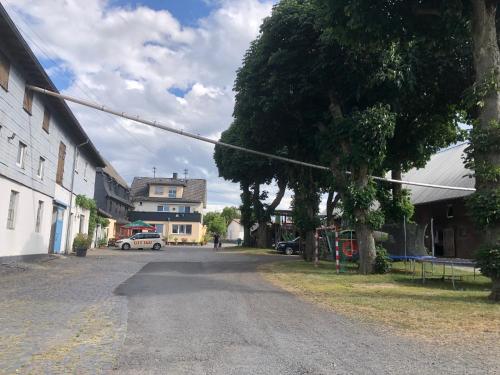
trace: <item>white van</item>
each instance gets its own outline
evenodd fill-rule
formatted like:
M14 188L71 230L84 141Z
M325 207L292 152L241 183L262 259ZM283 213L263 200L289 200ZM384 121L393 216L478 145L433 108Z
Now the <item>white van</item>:
M122 250L137 249L147 249L160 250L165 244L159 233L138 233L132 236L133 237L118 240L115 242L115 246L121 248Z

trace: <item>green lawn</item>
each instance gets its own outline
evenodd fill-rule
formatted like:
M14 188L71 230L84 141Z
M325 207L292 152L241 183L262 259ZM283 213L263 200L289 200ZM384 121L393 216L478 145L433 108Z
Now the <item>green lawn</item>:
M254 255L276 255L278 254L275 250L263 248L256 248L237 246L233 246L235 247L224 247L217 251L220 252L228 252L241 254Z
M493 304L486 299L491 285L489 279L479 275L474 280L470 272L461 270L456 273L465 276L464 281L457 281L457 290L453 289L451 281L444 281L435 279L429 280L422 284L419 272L415 277L405 272L403 261L393 264L393 272L385 275L359 275L353 272L336 275L334 264L322 261L316 269L313 264L298 260L263 265L260 270L265 278L284 289L355 319L382 324L403 334L443 343L464 339L471 343L500 339L500 304ZM442 266L435 266L434 271L436 275L442 273ZM417 264L417 272L421 271Z

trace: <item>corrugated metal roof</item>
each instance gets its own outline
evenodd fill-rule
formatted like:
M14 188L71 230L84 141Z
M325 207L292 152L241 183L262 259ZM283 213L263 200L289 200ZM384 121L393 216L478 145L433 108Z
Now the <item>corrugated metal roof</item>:
M474 188L475 182L474 177L471 177L472 171L464 167L464 150L469 144L466 143L454 146L433 155L424 168L411 170L403 176L404 180L429 183L441 185ZM472 192L468 191L448 190L415 186L403 185L403 187L410 190L412 194L411 199L412 203L416 205L431 202L458 198L470 195Z

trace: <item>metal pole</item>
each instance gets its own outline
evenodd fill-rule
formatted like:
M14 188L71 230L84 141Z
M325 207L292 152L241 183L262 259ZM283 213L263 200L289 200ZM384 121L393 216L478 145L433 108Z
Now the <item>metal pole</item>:
M335 248L336 266L336 273L339 274L340 272L340 262L339 243L339 237L338 232L339 231L335 230Z
M434 224L433 226L434 221L432 217L431 220L431 229L430 227L431 233L431 242L432 256L435 257L435 251L434 234Z
M73 97L30 85L27 85L28 88L34 91L69 101L130 120L180 135L213 144L273 159L308 167L322 170L331 171L330 167L304 162L289 158L263 152L211 139L210 138L191 133L165 125L161 124L156 121L142 119L137 115L130 115L122 111L110 109L103 105L89 102ZM410 181L398 180L383 177L373 176L369 176L374 180L409 185L451 190L468 191L475 191L475 188L470 188L439 185ZM344 171L344 173L350 175L351 171Z
M405 261L406 263L407 255L407 242L406 225L406 217L404 214L404 220L403 224L404 232L404 253Z

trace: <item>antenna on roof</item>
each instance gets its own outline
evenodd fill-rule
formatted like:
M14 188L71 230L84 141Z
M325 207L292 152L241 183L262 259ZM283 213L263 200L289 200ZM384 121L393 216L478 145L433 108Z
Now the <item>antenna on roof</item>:
M156 167L153 167L153 176L155 179L156 175Z
M184 169L184 180L188 181L187 180L188 172L188 169Z

